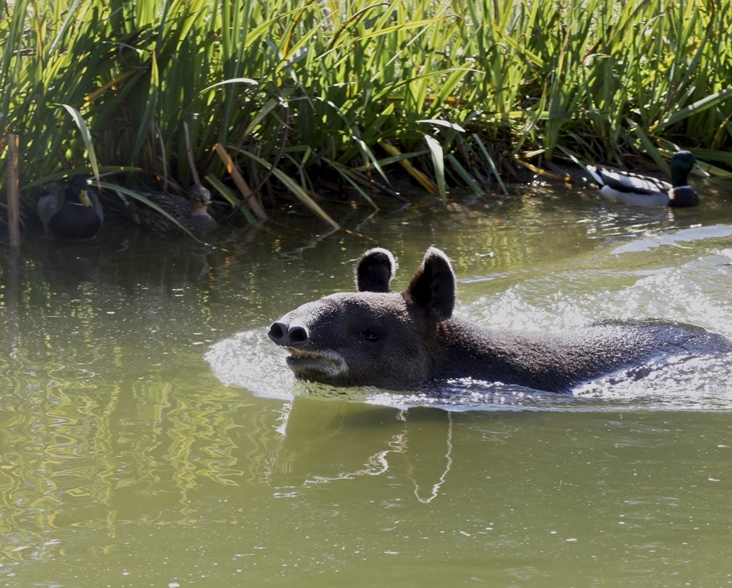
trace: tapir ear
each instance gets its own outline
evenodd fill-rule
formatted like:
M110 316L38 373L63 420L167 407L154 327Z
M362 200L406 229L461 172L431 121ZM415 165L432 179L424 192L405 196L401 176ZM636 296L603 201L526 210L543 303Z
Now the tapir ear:
M395 274L397 265L394 256L388 250L381 248L375 248L365 252L359 259L356 265L355 272L355 276L357 291L362 292L389 292L389 285L391 280Z
M449 259L442 251L431 246L426 252L422 263L404 294L406 298L425 310L427 318L437 321L443 321L450 318L454 308L456 296L456 286L455 277Z

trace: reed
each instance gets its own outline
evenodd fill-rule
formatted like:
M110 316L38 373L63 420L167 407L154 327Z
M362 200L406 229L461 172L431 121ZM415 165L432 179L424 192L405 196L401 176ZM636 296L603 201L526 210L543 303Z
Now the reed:
M31 187L63 175L68 168L99 172L124 171L142 184L158 176L188 185L194 176L187 158L184 123L188 125L196 171L233 204L240 203L214 145L226 151L260 199L266 185L288 190L324 219L318 203L323 179L351 188L356 197L372 205L371 187L389 184L390 170L401 164L426 189L444 199L449 185L462 184L480 191L521 164L537 169L564 150L583 158L602 159L622 166L626 157L646 154L664 166L663 156L677 147L691 148L713 172L732 164L732 43L732 0L625 0L570 0L560 3L531 0L398 0L377 3L364 0L226 0L216 3L200 0L20 1L4 4L0 27L3 49L0 64L0 117L5 131L18 134L23 194L32 195ZM5 177L6 158L2 157L0 177Z

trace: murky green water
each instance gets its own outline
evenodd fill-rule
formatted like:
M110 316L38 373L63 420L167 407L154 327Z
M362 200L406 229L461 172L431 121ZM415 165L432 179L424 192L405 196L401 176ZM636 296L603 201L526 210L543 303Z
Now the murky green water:
M217 249L113 227L94 242L74 245L27 239L16 272L3 249L2 348L0 366L0 585L16 587L139 586L404 586L486 584L494 586L719 586L732 584L732 358L710 357L657 367L643 380L592 383L568 397L466 382L410 394L375 389L341 390L295 382L266 333L267 325L298 304L351 286L352 259L376 244L392 249L401 264L396 287L405 286L428 245L438 245L452 258L458 278L458 311L485 325L555 329L606 319L651 317L693 323L732 337L732 185L708 186L702 206L691 211L629 210L599 201L593 194L527 191L500 202L479 200L436 213L417 208L370 217L368 210L343 206L332 211L350 231L312 238L317 221L284 214L268 232L220 235Z

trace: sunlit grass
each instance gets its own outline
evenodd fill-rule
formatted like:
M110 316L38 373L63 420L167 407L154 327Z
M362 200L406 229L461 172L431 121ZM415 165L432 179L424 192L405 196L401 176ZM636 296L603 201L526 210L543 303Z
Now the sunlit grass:
M711 2L667 0L569 0L563 3L520 0L407 0L387 2L320 0L233 0L216 4L199 0L80 2L21 1L5 5L0 23L0 117L5 131L20 136L22 186L60 175L66 168L110 170L140 168L129 181L148 181L156 175L189 185L194 176L188 162L183 122L189 127L198 176L220 179L210 187L234 186L213 146L222 145L260 199L268 187L291 192L325 219L317 204L321 179L348 189L369 205L372 182L388 186L390 171L401 163L425 189L444 198L449 185L462 184L479 191L523 162L539 166L565 149L585 159L601 159L623 166L626 155L645 154L664 166L663 157L677 146L693 149L705 163L732 165L732 42L732 0ZM5 156L0 171L5 177Z

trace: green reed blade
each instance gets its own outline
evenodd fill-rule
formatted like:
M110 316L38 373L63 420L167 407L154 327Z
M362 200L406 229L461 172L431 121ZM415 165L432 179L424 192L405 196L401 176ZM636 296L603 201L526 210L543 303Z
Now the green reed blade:
M90 131L79 111L67 104L60 105L69 113L79 129L83 141L86 148L90 164L95 177L99 182L100 175L99 168Z

